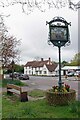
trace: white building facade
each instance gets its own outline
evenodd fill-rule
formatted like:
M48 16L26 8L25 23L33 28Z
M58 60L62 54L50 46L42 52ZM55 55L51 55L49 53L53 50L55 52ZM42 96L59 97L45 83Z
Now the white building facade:
M52 62L51 62L50 58L47 60L43 60L41 57L41 61L35 61L27 62L27 63L24 67L24 74L33 75L42 75L51 76L55 76L55 68L56 70L57 64Z

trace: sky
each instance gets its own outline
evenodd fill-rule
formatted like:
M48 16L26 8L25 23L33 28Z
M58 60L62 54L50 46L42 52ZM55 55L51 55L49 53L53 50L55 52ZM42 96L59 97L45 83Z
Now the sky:
M78 12L72 10L67 7L58 9L55 8L46 10L46 12L42 12L35 8L33 12L32 12L28 15L23 13L21 7L18 5L14 5L16 6L12 6L4 8L0 8L0 13L2 13L6 15L10 15L9 17L5 17L4 20L5 23L7 27L10 34L14 36L18 39L21 39L21 44L18 49L20 49L21 53L20 54L20 59L19 63L21 64L25 64L29 61L36 60L34 59L39 59L44 58L42 59L47 59L50 57L52 61L54 61L58 62L58 48L52 45L50 45L48 44L48 40L49 26L45 24L47 20L48 22L54 18L56 16L63 17L67 22L71 22L71 26L69 27L70 35L70 39L71 43L69 46L63 47L61 49L61 61L65 60L66 61L70 62L73 58L76 53L78 53Z

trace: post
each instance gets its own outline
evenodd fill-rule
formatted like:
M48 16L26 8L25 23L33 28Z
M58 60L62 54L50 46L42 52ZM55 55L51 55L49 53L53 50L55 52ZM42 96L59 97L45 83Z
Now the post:
M59 90L60 90L62 85L61 76L61 47L60 46L58 47L59 51L59 83L58 81L59 86Z
M13 81L14 73L14 61L12 59L12 79Z
M70 41L69 31L68 26L69 24L71 27L71 23L68 23L64 18L60 17L56 16L58 17L54 17L50 22L46 22L46 24L49 24L49 40L53 45L58 47L59 53L59 82L58 80L59 91L61 91L61 88L63 83L61 79L61 52L60 54L61 50L60 52L62 46L69 45Z

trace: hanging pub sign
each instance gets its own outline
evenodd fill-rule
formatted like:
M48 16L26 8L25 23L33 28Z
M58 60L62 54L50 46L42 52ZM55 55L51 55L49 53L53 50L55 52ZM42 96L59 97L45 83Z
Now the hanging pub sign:
M51 30L50 28L50 41L54 41L52 40L57 41L66 41L67 43L68 39L68 35L67 37L68 29L65 25L64 27L62 26L50 26Z
M71 24L67 22L64 18L60 17L54 17L53 20L52 20L49 22L46 23L49 24L49 40L53 45L58 46L64 46L68 41L69 43L69 32L68 25L69 25Z

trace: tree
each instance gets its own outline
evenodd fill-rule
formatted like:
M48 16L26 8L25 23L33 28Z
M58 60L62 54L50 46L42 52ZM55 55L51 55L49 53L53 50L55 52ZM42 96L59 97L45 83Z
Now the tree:
M80 63L80 52L78 52L78 53L74 55L73 59L71 60L71 64L74 65L78 65L79 67Z
M61 6L61 8L66 6L66 5L70 6L68 7L74 10L78 9L79 7L80 9L80 1L76 3L72 2L72 0L11 0L13 1L9 0L3 0L5 1L1 1L0 4L1 7L5 7L6 6L7 7L11 5L15 5L18 4L22 6L23 13L24 11L26 13L27 10L27 14L28 14L34 10L34 8L37 8L43 12L44 11L48 8L49 9L55 7L56 8L60 8Z
M66 61L62 61L61 65L62 63L62 67L63 66L70 64Z
M17 60L18 58L19 52L20 52L17 48L18 45L20 45L20 40L17 40L17 38L12 36L8 35L8 32L3 20L3 16L0 16L0 20L1 18L0 23L0 55L2 62L3 60L3 65L6 67L10 64L12 60Z
M11 63L12 59L16 59L19 53L19 49L18 51L16 47L19 43L19 39L18 41L15 37L11 36L10 37L8 36L7 38L7 35L4 39L4 43L2 45L2 51L1 49L2 53L2 57L4 65L6 66Z
M24 73L24 66L22 65L14 64L14 72ZM7 73L9 73L7 74L12 73L12 65L10 65L10 67L4 72Z
M22 65L15 64L14 66L14 70L15 72L24 73L24 66Z

